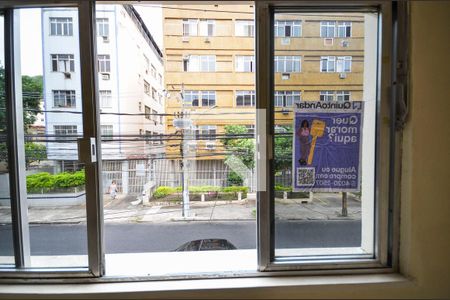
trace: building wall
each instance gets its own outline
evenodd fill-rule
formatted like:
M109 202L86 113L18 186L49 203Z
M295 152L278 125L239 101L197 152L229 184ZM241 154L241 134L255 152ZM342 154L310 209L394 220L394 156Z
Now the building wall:
M237 72L235 68L237 55L254 55L254 37L235 36L235 20L254 20L253 5L171 5L170 8L163 9L163 24L166 74L165 79L167 89L176 95L180 93L183 86L185 91L194 90L216 91L216 107L211 109L198 107L192 107L185 109L190 115L194 126L209 125L217 125L217 134L223 134L225 125L248 125L255 124L255 107L241 107L236 105L236 91L255 90L255 72ZM277 20L301 20L302 28L300 37L283 38L275 37L275 55L290 55L301 56L301 72L291 73L289 79L282 79L282 73L275 73L275 90L284 91L299 91L303 100L312 100L319 101L321 90L341 90L350 91L352 100L363 100L364 44L364 16L360 14L304 14L300 17L292 14L278 14ZM334 38L331 45L324 45L324 39L320 37L320 21L352 21L352 32L350 38ZM340 73L320 73L320 57L329 56L352 56L351 72L345 74L345 78L340 78ZM210 37L200 36L183 36L183 19L215 19L215 28L214 35ZM187 72L183 70L183 61L190 55L216 55L216 72ZM276 125L292 125L293 120L292 107L275 109L287 111L283 114L277 113ZM166 101L166 110L169 115L182 111L182 104L174 96ZM172 125L172 117L167 117L166 133L174 133L175 129ZM169 155L176 156L176 147L168 147L166 151ZM206 155L209 153L201 150L199 154ZM343 47L342 41L348 41L347 45ZM213 159L207 156L201 159ZM202 149L203 142L198 143Z
M142 30L122 5L96 5L96 18L108 18L109 28L109 34L107 39L97 35L97 54L102 55L110 55L110 61L111 71L104 76L99 73L99 91L111 91L111 107L102 107L100 100L101 120L101 125L113 126L113 135L117 137L138 136L149 132L159 135L164 134L163 117L164 110L163 85L163 59L144 37ZM46 128L48 134L53 134L53 125L77 125L78 134L82 136L81 89L79 63L78 12L74 9L44 9L42 14L44 70L44 101L47 110L51 109L78 112L78 114L68 113L48 113ZM148 156L162 155L163 147L156 147L142 140L132 144L125 142L102 142L102 149L103 159L141 158ZM51 54L75 54L75 70L70 79L65 79L63 72L51 72ZM61 160L77 160L76 143L48 143L48 159ZM52 16L62 17L69 16L73 18L73 36L50 36L49 32L50 28L49 19ZM77 99L76 108L53 108L52 90L66 90L75 90ZM151 120L144 117L145 106L149 107L155 115L149 116ZM144 92L144 80L150 84L150 96ZM150 60L148 70L144 61L144 55ZM151 65L155 68L156 76L152 76ZM153 88L156 92L153 99L151 92Z

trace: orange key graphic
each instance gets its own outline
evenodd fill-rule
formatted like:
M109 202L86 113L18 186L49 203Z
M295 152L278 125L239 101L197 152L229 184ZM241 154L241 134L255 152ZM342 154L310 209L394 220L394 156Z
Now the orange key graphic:
M323 136L325 130L325 126L326 126L325 122L320 120L313 120L312 123L310 133L312 137L311 145L308 158L307 164L309 165L312 163L313 159L316 142L317 138Z

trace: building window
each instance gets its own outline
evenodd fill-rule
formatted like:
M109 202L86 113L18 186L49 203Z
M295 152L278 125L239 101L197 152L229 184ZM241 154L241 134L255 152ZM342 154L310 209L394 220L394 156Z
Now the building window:
M334 101L334 97L335 93L334 91L320 91L320 101Z
M301 70L301 60L300 56L275 56L275 72L287 73L300 72Z
M96 19L97 27L97 35L101 37L109 37L109 22L108 18L98 18Z
M146 106L145 107L145 118L149 120L151 120L152 116L151 114L151 110L150 107Z
M101 135L102 137L109 136L109 137L113 136L113 125L101 125L100 127L101 131Z
M152 144L152 131L145 130L145 138L146 144Z
M100 73L108 73L111 71L110 62L110 55L98 55L98 68Z
M75 125L54 125L54 131L55 137L56 139L67 140L76 140L77 130L77 126Z
M321 57L321 72L335 72L335 68L336 58L337 57L331 56L327 57Z
M160 74L158 74L158 80L160 85L162 85L163 84L162 79L162 75Z
M344 22L337 22L337 31L338 37L344 38L345 37L351 37L351 22L346 22L342 21Z
M216 102L216 95L215 91L201 91L201 97L202 101L201 102L204 107L209 106L207 107L215 106Z
M216 70L216 56L214 55L196 56L198 55L190 55L188 58L184 59L183 64L184 71L191 72L215 72Z
M339 72L351 72L352 57L350 56L340 56L342 57L337 57L336 66L336 71Z
M300 37L301 35L301 21L299 20L276 20L274 25L275 27L275 37Z
M321 72L340 72L338 73L347 72L351 72L352 57L350 56L341 56L336 58L335 56L330 56L326 57L321 57L321 64L320 68Z
M156 79L156 69L152 64L151 67L151 76Z
M150 67L150 63L148 57L145 55L143 55L144 61L145 72L147 75Z
M101 108L111 108L112 106L112 95L111 90L100 90L99 93L100 100L100 104Z
M158 112L156 110L152 109L151 112L152 113L151 120L153 120L155 123L156 126L159 120Z
M74 56L73 54L51 54L52 64L52 71L55 72L73 72L75 71L75 67Z
M155 88L152 88L152 90L151 95L154 100L157 100L157 92Z
M150 96L150 88L151 90L150 84L146 81L144 79L144 93Z
M215 21L213 20L200 20L199 25L199 35L202 36L214 36L215 25Z
M254 72L254 56L236 56L235 59L235 71L238 72Z
M236 20L235 23L235 34L236 36L245 37L253 37L254 35L254 21L252 20Z
M183 95L184 104L194 106L199 106L199 91L185 91Z
M339 101L350 101L350 97L351 93L348 91L336 91L336 100Z
M330 38L341 37L339 38L351 37L351 26L352 22L346 21L338 21L340 22L332 21L322 21L320 25L320 36L323 38Z
M320 24L320 36L323 38L331 38L335 37L335 21L322 21Z
M216 138L216 136L217 126L213 125L200 125L202 126L198 126L196 130L196 139L199 140L215 140Z
M197 36L198 34L198 19L184 19L183 22L183 36Z
M247 129L247 134L249 134L254 135L255 133L255 125L251 124L253 125L244 125Z
M76 103L75 90L53 90L53 99L54 107L57 107L72 108L76 107Z
M255 106L255 99L256 101L255 95L255 91L236 91L236 106L244 106L251 107Z
M69 18L56 17L58 18L50 18L50 35L55 36L72 36L73 34L73 22L72 18L68 17Z
M301 99L301 93L298 91L275 91L275 96L274 98L276 107L293 107L295 103L299 103Z

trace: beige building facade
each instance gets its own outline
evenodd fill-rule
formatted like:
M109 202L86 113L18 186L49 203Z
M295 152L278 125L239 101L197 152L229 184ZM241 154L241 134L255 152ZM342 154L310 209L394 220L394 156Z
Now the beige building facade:
M166 103L167 120L166 125L166 134L174 134L178 131L173 125L173 114L183 113L184 117L191 120L197 131L199 139L194 146L198 160L223 160L224 149L220 142L226 125L246 125L250 133L254 133L255 117L255 70L254 9L252 5L172 5L163 8L163 22L165 69L165 86L169 93ZM363 100L364 34L364 16L358 13L340 14L325 14L276 14L274 25L275 51L274 55L275 87L274 103L275 107L275 124L283 126L291 126L293 121L293 104L301 100L346 101ZM166 152L168 158L177 156L178 148L168 146Z

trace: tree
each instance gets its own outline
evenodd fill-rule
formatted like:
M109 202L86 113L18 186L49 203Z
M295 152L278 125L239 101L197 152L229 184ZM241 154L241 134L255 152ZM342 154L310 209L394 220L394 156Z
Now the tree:
M275 153L274 158L274 162L275 172L279 172L287 170L292 167L293 142L292 126L277 126L275 130L276 132L274 139L274 143L275 147L274 152Z
M41 75L37 76L31 76L24 75L22 78L22 93L23 109L24 127L27 131L28 126L32 124L36 121L36 117L40 110L40 103L42 99L43 80ZM6 119L6 104L5 81L5 71L3 67L0 67L0 132L5 131L7 122Z
M245 126L239 125L226 125L225 128L225 137L222 141L226 150L231 154L227 154L226 163L233 159L239 159L248 169L253 170L255 163L255 142L253 138L244 137L248 134L248 130ZM243 179L236 172L232 171L228 174L228 183L231 185L242 185Z

